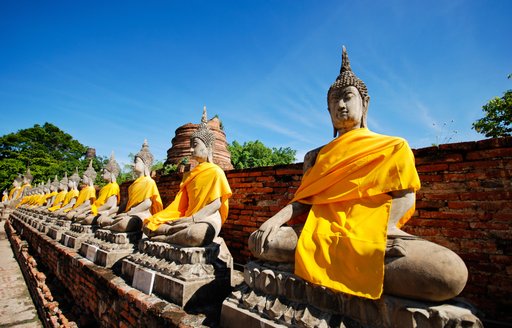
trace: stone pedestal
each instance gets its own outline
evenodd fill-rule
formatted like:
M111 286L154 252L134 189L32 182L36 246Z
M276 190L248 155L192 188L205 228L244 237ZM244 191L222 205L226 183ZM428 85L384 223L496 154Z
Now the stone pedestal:
M71 223L71 221L58 218L50 227L48 227L47 235L57 241L60 241L64 232L70 229Z
M444 304L421 302L385 295L378 300L371 300L333 291L327 288L309 283L294 275L291 267L274 265L262 262L249 262L244 271L244 283L235 290L223 303L221 318L221 326L225 328L236 327L395 327L405 328L422 327L428 328L449 327L483 327L482 323L475 315L476 310L469 304L460 299L454 299Z
M135 246L142 236L142 232L115 233L104 229L99 229L95 232L94 237L88 239L81 244L80 250L80 254L96 264L105 267L110 268L121 259L134 252L136 248Z
M91 226L93 225L82 225L78 223L73 223L70 230L66 231L62 236L61 243L66 246L73 249L78 250L80 249L82 243L87 240L94 237L94 234L98 227L97 225Z
M218 236L213 243L205 247L184 247L158 242L153 242L146 239L139 241L139 252L131 255L122 261L122 275L129 284L147 294L153 293L184 308L188 304L210 304L223 298L228 292L231 285L233 262L231 255L223 239Z
M33 227L44 234L47 234L49 228L53 223L56 219L53 218L47 215L40 215L40 216L38 221L34 220L33 219L32 225Z

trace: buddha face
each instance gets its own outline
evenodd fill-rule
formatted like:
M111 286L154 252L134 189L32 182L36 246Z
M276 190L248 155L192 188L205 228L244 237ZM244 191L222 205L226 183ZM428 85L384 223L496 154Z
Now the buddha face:
M102 178L106 181L110 182L112 177L111 173L108 170L104 169L102 174Z
M348 131L362 127L363 116L366 112L368 104L368 99L363 100L357 88L353 86L347 86L340 89L336 89L330 92L328 99L328 105L332 123L334 127L337 131Z
M145 165L143 161L140 157L135 157L134 164L134 169L133 169L136 174L144 174L145 170Z
M83 183L87 185L90 183L90 180L88 176L84 175L83 174L82 181Z
M208 156L208 149L205 144L201 139L197 138L193 138L191 144L191 148L192 154L190 155L200 163L204 162L207 160Z
M20 182L18 180L14 180L12 184L14 188L15 187L16 188L20 186Z

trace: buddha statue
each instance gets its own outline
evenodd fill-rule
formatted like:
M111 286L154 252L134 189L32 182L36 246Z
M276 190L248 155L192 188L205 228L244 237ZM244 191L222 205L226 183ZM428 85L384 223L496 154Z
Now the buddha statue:
M158 241L185 246L195 247L208 245L219 235L222 225L227 218L228 210L228 198L232 195L231 190L223 170L212 162L215 137L214 133L207 127L206 108L204 108L201 124L197 130L192 134L190 140L192 157L199 163L193 170L184 175L183 180L180 185L180 189L172 203L164 210L145 220L143 232L153 241Z
M14 179L12 184L13 186L9 193L9 200L12 201L16 200L21 197L22 193L19 191L21 191L21 187L23 180L23 176L22 178L21 174L17 174L19 175Z
M28 190L32 187L31 184L33 177L30 171L30 169L28 166L27 169L25 173L22 177L22 183L20 193L20 197L24 196Z
M102 178L108 183L100 189L98 197L90 207L85 207L75 215L75 220L82 225L96 225L98 220L101 219L105 221L109 219L116 214L119 208L120 196L120 188L116 181L120 171L120 167L116 161L113 152L109 161L103 170Z
M16 206L16 208L25 207L27 207L30 202L31 202L37 192L37 187L34 188L30 186L26 186L26 187L22 189L22 195L18 202Z
M92 204L96 199L96 190L94 186L94 182L96 178L97 174L92 165L92 158L89 162L88 168L83 172L82 179L83 184L84 184L79 193L75 204L69 209L63 211L67 212L66 217L67 220L73 220L77 214L90 209Z
M40 189L41 191L40 196L35 199L33 204L30 206L34 209L41 208L39 207L45 206L52 197L58 193L54 192L52 194L51 187L52 185L50 179L48 179L46 184L42 185L41 185Z
M79 193L78 189L78 185L81 179L78 173L78 169L77 167L72 176L68 180L68 190L62 203L59 209L54 212L54 216L60 216L65 215L68 211L72 209L73 205L76 203Z
M13 186L8 195L8 199L0 204L0 218L6 218L10 215L10 211L18 204L22 195L22 191L21 186L23 179L20 174L12 181L12 186Z
M48 181L44 188L48 190L48 191L45 195L45 200L41 205L40 203L39 209L46 207L46 208L50 206L58 193L59 181L57 175L55 175L53 183L52 181L51 183L49 178Z
M56 197L59 192L59 188L60 182L58 179L57 175L55 175L54 180L47 186L49 190L49 192L46 196L46 201L41 205L33 209L37 212L43 212L53 205L53 203L56 198Z
M59 182L58 189L59 191L52 201L49 205L48 210L50 212L54 212L60 209L68 191L69 185L68 186L69 180L67 176L67 172L65 172L64 176Z
M420 188L420 181L415 168L413 153L404 139L376 134L367 128L369 97L365 84L352 72L346 50L343 48L341 72L327 93L328 108L334 131L335 140L305 155L304 175L300 186L291 202L259 227L249 238L249 248L255 257L265 261L294 263L294 271L296 275L312 283L324 286L336 291L372 299L379 299L383 293L396 296L428 301L443 301L457 296L465 286L468 273L464 262L451 250L409 234L400 229L415 212L415 191Z
M150 151L147 140L145 140L140 151L135 155L134 160L133 169L136 179L130 186L128 190L128 199L124 213L119 214L112 218L102 218L97 222L103 229L107 229L113 232L136 232L141 231L143 220L162 210L162 201L155 181L150 177L151 167L153 163L153 156Z
M7 189L4 189L2 195L2 201L0 202L4 203L8 201L9 199L9 197Z

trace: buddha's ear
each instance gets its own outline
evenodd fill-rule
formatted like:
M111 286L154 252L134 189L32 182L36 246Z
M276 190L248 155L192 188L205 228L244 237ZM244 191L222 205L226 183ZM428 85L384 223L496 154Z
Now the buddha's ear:
M369 96L365 96L362 100L363 110L361 122L361 128L366 128L368 127L367 122L367 116L369 104L370 98Z
M367 108L366 109L367 112L368 109L370 100L370 96L365 96L363 99L363 107Z
M210 148L208 148L207 162L213 163L213 150Z

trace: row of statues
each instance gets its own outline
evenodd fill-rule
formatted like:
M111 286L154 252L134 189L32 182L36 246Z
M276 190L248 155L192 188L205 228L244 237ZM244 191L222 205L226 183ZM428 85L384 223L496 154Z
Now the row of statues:
M254 257L263 261L294 264L294 273L306 281L329 288L334 291L371 299L380 299L382 293L426 301L443 301L454 297L462 291L467 280L467 270L461 259L448 249L406 233L401 228L415 212L415 193L421 186L415 166L413 153L404 139L376 134L367 128L369 97L366 85L352 72L345 48L343 48L341 71L327 93L328 109L334 131L334 139L329 143L308 153L304 160L304 175L300 186L291 202L259 227L249 238L249 248ZM120 169L112 155L102 174L107 183L100 191L97 198L93 184L96 174L91 164L82 176L83 189L77 189L80 180L77 171L70 177L35 188L22 199L19 206L35 206L40 210L85 225L96 224L115 233L141 231L151 240L189 247L206 246L218 235L228 215L228 200L232 193L224 172L212 162L215 136L206 126L206 108L198 129L190 138L192 154L199 164L184 176L174 200L165 210L156 184L149 174L153 159L146 141L135 156L133 166L136 178L128 190L128 197L124 211L120 212L120 194L116 179ZM11 199L15 191L6 196Z
M228 199L232 193L223 170L212 162L215 134L208 128L205 107L200 127L191 137L192 157L199 163L194 169L186 174L174 201L164 210L156 183L150 175L153 158L146 140L139 151L134 157L133 169L136 179L128 189L128 198L123 212L118 213L120 201L120 189L116 179L120 169L113 155L104 169L102 176L107 183L100 191L97 199L94 184L97 174L92 166L92 160L80 179L77 171L70 177L64 176L59 182L56 176L54 182L30 189L16 207L27 207L52 216L69 220L84 225L98 225L102 228L114 232L132 232L139 231L143 228L146 235L152 239L185 246L201 246L209 244L219 235L222 224L227 219L228 209ZM84 186L78 191L80 180Z

